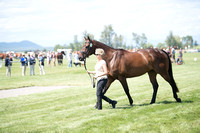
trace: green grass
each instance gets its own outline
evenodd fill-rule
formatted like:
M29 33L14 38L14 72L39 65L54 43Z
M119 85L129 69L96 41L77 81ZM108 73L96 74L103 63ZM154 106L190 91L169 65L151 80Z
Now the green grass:
M179 96L182 100L182 103L177 103L172 96L172 90L168 83L158 76L159 89L158 91L156 103L152 105L149 104L151 100L153 90L147 75L148 74L135 78L128 79L130 93L134 101L134 106L130 106L127 98L119 82L115 81L111 86L105 95L118 101L118 103L115 110L107 103L103 101L103 110L100 111L93 108L96 101L96 89L92 88L89 77L83 67L79 68L67 68L67 62L65 61L63 66L50 67L50 68L45 67L46 71L46 76L40 76L38 67L36 64L36 76L29 76L27 71L27 76L23 77L21 75L21 70L16 62L12 69L12 77L9 78L5 76L5 67L0 68L0 89L8 89L26 86L41 86L64 85L71 85L76 87L62 89L43 93L9 98L0 99L0 132L83 132L87 133L100 132L163 132L197 133L200 132L200 89L199 91L200 82L199 70L200 64L200 53L188 53L183 55L185 64L178 66L173 63L173 69L174 77L180 91ZM94 69L95 59L93 56L87 60L87 66L89 70ZM198 62L194 62L194 57L198 58Z

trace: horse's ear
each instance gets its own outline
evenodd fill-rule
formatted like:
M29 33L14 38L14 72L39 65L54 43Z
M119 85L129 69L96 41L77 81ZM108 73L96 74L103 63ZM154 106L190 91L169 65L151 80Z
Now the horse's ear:
M88 35L88 39L91 43L91 40L89 36Z
M85 40L88 40L86 39L88 38L84 37Z
M88 39L91 45L92 48L92 41L88 35Z

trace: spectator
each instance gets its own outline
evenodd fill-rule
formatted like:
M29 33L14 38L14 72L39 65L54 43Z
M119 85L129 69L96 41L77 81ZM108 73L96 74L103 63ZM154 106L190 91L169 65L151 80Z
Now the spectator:
M51 54L49 50L47 53L47 67L49 67L51 63Z
M22 72L22 76L25 76L26 71L26 67L27 57L26 59L25 55L24 53L21 59Z
M74 60L75 58L74 64L76 67L80 64L79 61L79 56L77 50L74 54Z
M56 55L54 51L53 50L51 57L52 57L53 65L54 66L56 66L56 62L55 64L56 60Z
M35 56L34 58L33 54L31 54L29 59L30 67L30 77L32 74L35 75L35 62L36 64L35 60Z
M43 53L40 53L39 56L39 63L40 75L43 75L41 74L45 75L44 62L44 60Z
M72 52L70 51L68 55L68 68L71 67L72 67Z
M179 54L179 55L177 59L176 60L176 64L178 65L182 65L183 63L183 57L182 59L183 55L182 50L180 47Z
M177 62L175 60L175 51L174 47L172 47L171 52L173 62Z
M6 76L11 77L11 62L9 58L9 54L7 54L5 60L6 74Z

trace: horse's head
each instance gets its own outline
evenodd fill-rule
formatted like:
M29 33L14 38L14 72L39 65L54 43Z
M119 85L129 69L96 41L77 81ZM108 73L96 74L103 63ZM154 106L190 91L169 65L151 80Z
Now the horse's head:
M66 55L64 51L61 51L62 54Z
M82 49L80 51L79 56L79 60L82 61L87 57L93 54L94 54L95 48L94 49L94 44L93 44L91 39L90 39L88 35L88 38L85 38L85 44L84 44Z

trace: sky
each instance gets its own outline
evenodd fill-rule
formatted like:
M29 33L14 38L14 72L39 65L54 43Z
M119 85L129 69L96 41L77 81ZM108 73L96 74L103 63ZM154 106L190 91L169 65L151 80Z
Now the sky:
M74 40L74 36L77 35L80 42L83 38L83 32L86 31L94 35L95 40L99 40L101 33L104 29L104 27L111 24L116 34L124 36L127 45L133 45L133 41L132 32L136 33L140 35L144 33L148 39L147 41L155 45L159 42L163 43L166 39L170 31L172 31L174 35L177 35L181 37L191 35L200 45L200 0L0 0L0 42L17 42L25 40L31 41L45 47L72 43Z

